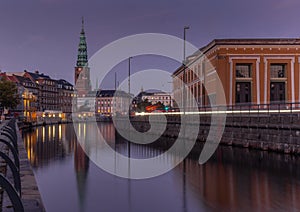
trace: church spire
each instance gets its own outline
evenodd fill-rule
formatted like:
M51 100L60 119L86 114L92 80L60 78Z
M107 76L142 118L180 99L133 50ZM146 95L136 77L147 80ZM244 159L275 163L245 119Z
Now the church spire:
M82 27L80 35L80 40L78 48L77 62L76 65L78 67L82 67L86 66L88 61L87 50L87 46L85 34L84 27L84 19L82 16Z
M84 17L82 15L82 31L84 34Z

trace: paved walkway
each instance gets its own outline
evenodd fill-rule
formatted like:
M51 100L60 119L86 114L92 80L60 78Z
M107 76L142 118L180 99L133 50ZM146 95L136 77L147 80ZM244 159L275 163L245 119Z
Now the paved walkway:
M26 152L21 134L17 128L18 145L20 164L21 189L22 196L21 194L22 201L25 211L32 212L41 212L45 211L42 201L41 197L31 166L27 157L27 153ZM6 192L4 192L2 204L2 211L13 211L13 209L9 198ZM11 173L12 172L7 172L7 178L12 181L13 181L13 177Z

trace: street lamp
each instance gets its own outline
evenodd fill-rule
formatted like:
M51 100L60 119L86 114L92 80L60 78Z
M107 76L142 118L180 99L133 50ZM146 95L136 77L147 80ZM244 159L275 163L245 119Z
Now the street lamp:
M189 26L185 26L184 29L184 40L183 57L183 111L185 116L186 108L186 93L185 89L186 79L186 30L190 29Z
M130 102L130 82L131 68L131 61L132 57L129 57L128 60L128 91L129 105L128 104L129 108L129 116L130 114L131 105Z
M128 60L128 93L130 96L130 82L131 68L131 61L132 57L129 57Z
M131 105L130 90L130 83L131 67L131 61L132 57L129 57L128 60L128 101L129 105L128 103L129 109L129 118L131 114L130 115L131 109ZM128 169L128 173L130 173L130 156L131 158L130 144L131 140L130 142L130 130L128 131L129 135L128 148L128 156L129 160ZM129 175L130 177L130 174Z

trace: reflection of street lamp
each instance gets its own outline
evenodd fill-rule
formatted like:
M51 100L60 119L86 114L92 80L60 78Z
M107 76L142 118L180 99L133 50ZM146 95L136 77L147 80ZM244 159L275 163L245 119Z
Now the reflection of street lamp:
M184 40L183 57L183 108L184 114L185 116L186 108L186 93L185 89L186 79L186 30L190 29L189 28L189 26L185 26L184 29Z

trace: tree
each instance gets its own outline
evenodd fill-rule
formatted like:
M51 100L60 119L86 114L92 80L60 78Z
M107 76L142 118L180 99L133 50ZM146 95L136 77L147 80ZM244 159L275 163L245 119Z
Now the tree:
M161 102L160 101L156 103L155 106L157 106L157 109L160 110L164 110L165 109L165 105Z
M147 98L146 99L137 104L138 111L141 112L145 112L147 106L148 106L152 105Z
M19 103L20 102L18 94L18 90L16 84L13 82L9 81L4 78L1 78L0 81L0 106L2 109L6 108L10 108L12 109L16 107Z

